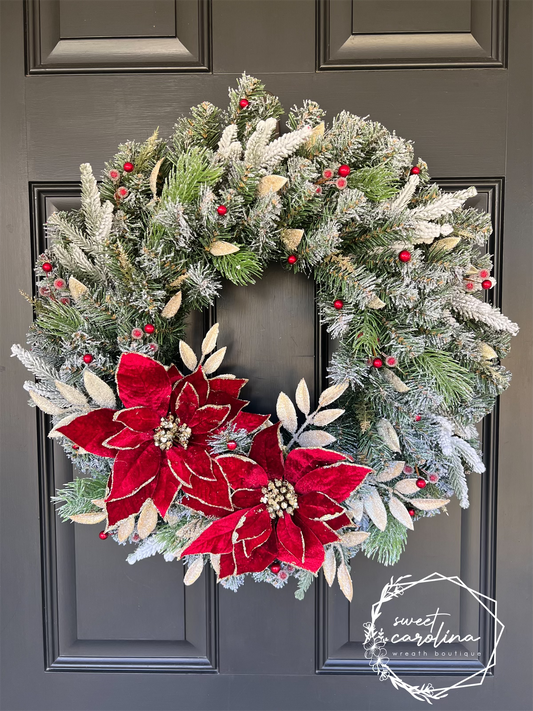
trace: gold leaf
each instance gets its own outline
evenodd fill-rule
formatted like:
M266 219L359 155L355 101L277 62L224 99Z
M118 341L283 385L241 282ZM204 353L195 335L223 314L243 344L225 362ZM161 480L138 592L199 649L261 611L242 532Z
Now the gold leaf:
M135 525L135 517L132 515L120 523L117 533L117 537L119 542L124 542L130 537L133 532Z
M190 585L194 583L200 576L203 570L204 565L203 560L203 556L198 556L194 561L188 568L183 581L186 586Z
M88 287L75 278L71 276L68 281L69 290L74 300L74 301L78 301L82 296L88 292Z
M361 544L371 535L367 532L361 531L352 531L346 533L341 536L341 542L344 546L349 547L354 547Z
M259 182L257 192L258 196L264 196L271 192L277 192L283 188L288 182L288 178L282 176L276 175L272 175L261 178Z
M296 250L302 239L304 234L304 229L284 229L281 233L280 237L283 244L287 250L292 251Z
M184 281L188 278L188 273L186 272L182 274L174 280L168 285L171 287L180 287Z
M73 521L77 523L84 524L94 524L102 522L106 519L106 512L100 512L88 513L84 513L70 516L69 518Z
M319 399L319 407L325 407L329 405L339 398L345 391L349 387L349 382L350 381L346 380L341 383L332 386L323 391Z
M372 488L368 494L363 498L364 507L370 518L379 530L384 531L387 525L387 513L382 500L378 492L375 488Z
M296 403L298 407L303 414L308 415L310 411L310 396L308 388L304 378L302 378L299 383L297 387L295 397Z
M179 349L180 355L184 364L189 370L194 371L197 365L197 358L193 350L185 342L180 340L179 345Z
M494 349L487 344L485 343L481 343L480 346L480 351L483 358L487 360L491 360L495 358L497 358L497 354Z
M99 377L87 368L84 373L84 384L87 391L91 398L102 408L116 408L116 403L115 396L112 388Z
M382 376L397 392L402 393L408 392L410 389L393 371L389 369L384 367L381 371Z
M413 478L403 479L396 483L394 490L400 493L406 495L417 493L419 493L419 488L416 484L417 479Z
M359 499L355 500L347 503L348 507L350 511L353 515L353 517L357 522L361 521L363 514L363 501Z
M220 574L220 554L210 554L210 559L212 567L217 576L221 575Z
M106 507L105 500L103 499L94 499L96 500L92 500L91 503L104 510Z
M79 413L74 413L63 418L55 425L48 435L49 438L59 438L65 436L63 433L59 432L59 428L67 425L79 416Z
M315 144L319 138L323 137L325 130L325 124L326 123L322 122L313 128L311 133L305 144L306 149L311 149Z
M351 602L353 597L353 586L351 576L345 563L343 560L338 569L337 576L339 586L345 597Z
M461 237L446 237L433 243L431 250L434 251L439 250L446 251L450 251L457 246L457 244L461 241Z
M293 434L296 432L298 425L296 409L288 396L284 393L280 391L276 405L276 412L279 420L287 431Z
M137 528L138 533L141 539L145 538L153 531L157 524L158 518L158 512L156 507L151 499L147 499L143 505L138 521Z
M346 411L343 409L328 409L318 413L313 417L312 424L318 427L324 427L332 422L342 415Z
M326 549L323 565L324 576L329 587L331 587L335 579L336 569L336 560L334 548L330 547Z
M390 450L400 453L401 449L398 436L394 428L390 422L384 418L381 418L377 424L377 430L382 440Z
M388 503L389 509L392 515L403 525L410 530L414 530L414 526L412 518L404 505L397 497L391 496Z
M336 438L330 434L321 430L316 430L314 431L305 432L299 437L298 441L301 446L310 448L325 447L336 441Z
M410 503L416 507L421 510L427 511L434 510L443 506L449 503L449 500L445 499L432 499L427 498L423 499L411 499Z
M232 254L238 252L240 248L237 246L228 242L221 240L215 240L211 245L209 250L212 255L217 256L223 256Z
M182 293L180 289L174 296L172 296L163 309L160 315L168 319L172 318L178 311L180 309L182 301Z
M57 405L45 397L34 391L30 391L29 394L34 403L44 412L51 415L60 415L68 411L67 410Z
M221 365L227 351L227 347L223 347L217 351L206 360L203 366L204 374L208 375L216 371Z
M366 306L371 309L381 309L386 306L385 302L381 300L378 296L374 296L367 304Z
M201 348L202 355L206 355L212 351L215 348L219 333L219 324L217 323L211 327L203 340Z
M157 192L157 181L159 170L164 160L164 156L163 158L159 159L152 170L150 176L149 182L152 193L156 198Z
M54 379L54 383L56 388L66 401L75 406L83 408L87 406L88 402L86 398L78 389Z
M405 461L393 461L388 464L385 469L376 476L376 480L379 482L386 482L390 480L395 478L401 474L405 465Z

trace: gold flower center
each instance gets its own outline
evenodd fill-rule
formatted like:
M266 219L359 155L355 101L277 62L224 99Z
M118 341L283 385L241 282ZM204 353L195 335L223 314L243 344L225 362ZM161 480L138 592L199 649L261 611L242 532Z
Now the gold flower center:
M171 414L166 417L162 417L159 425L154 431L154 442L160 449L165 451L170 449L173 445L179 445L186 449L193 430L184 423L180 423L178 418Z
M262 488L262 495L261 502L266 504L267 511L269 512L271 518L282 517L285 512L291 515L298 506L296 493L292 484L285 480L276 479L268 482L268 486Z

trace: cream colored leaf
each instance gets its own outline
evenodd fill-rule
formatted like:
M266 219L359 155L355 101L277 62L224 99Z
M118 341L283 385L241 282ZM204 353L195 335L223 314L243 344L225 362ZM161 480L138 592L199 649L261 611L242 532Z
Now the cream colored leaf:
M400 442L397 434L394 428L390 422L384 418L381 418L376 425L378 433L383 441L391 451L401 452Z
M222 363L226 353L228 347L223 347L217 351L206 360L203 366L204 373L208 375L215 372L219 368Z
M382 376L397 392L402 393L406 393L411 389L390 369L384 367L381 371Z
M103 511L106 507L105 499L95 499L90 502L92 503L99 508L103 509Z
M179 276L168 285L171 287L180 287L184 281L188 278L188 274L187 272Z
M88 402L86 397L78 389L54 379L55 387L67 402L77 407L83 408L87 406Z
M188 567L183 581L186 586L192 585L199 577L202 573L204 565L203 560L203 556L198 556Z
M344 414L345 410L343 409L329 409L317 413L312 420L312 424L318 427L324 427L331 423L339 417Z
M174 296L172 296L163 309L161 313L161 316L168 319L172 318L178 311L180 309L182 302L182 293L180 289Z
M386 482L391 480L399 476L403 471L405 465L405 461L395 461L391 462L375 477L378 482Z
M212 567L217 576L221 575L220 574L220 554L210 554L210 559Z
M34 403L44 412L50 415L59 415L63 414L67 412L67 410L57 405L45 397L34 391L30 391L29 394Z
M437 509L449 503L449 499L434 499L426 498L424 499L411 499L410 503L420 510L428 511Z
M276 411L278 418L286 430L293 434L296 432L298 425L297 415L295 407L289 397L284 393L280 391L276 405Z
M65 436L63 433L59 432L58 429L67 425L71 423L75 419L79 416L79 413L75 413L62 418L52 429L47 436L50 438L59 438Z
M355 521L360 522L363 516L363 500L357 499L347 503L349 509L352 514Z
M379 530L384 531L387 525L387 513L381 497L376 489L372 488L368 494L363 498L364 507L368 515Z
M73 521L77 523L84 524L96 524L101 522L106 519L106 513L101 511L97 512L91 513L84 513L70 516L69 518Z
M382 309L386 305L384 301L381 300L378 296L374 296L367 304L367 307L371 309Z
M342 535L340 540L343 545L347 547L354 547L362 543L371 535L367 532L361 531L351 531Z
M330 547L325 550L325 554L323 566L324 576L329 587L331 587L335 579L336 569L336 559L335 552L333 548Z
M317 430L313 431L305 432L298 439L299 444L303 447L313 448L322 447L326 447L336 441L336 438L330 434L321 430Z
M303 237L304 233L304 229L284 229L281 233L280 237L283 244L287 250L292 251L296 250L300 243Z
M102 408L116 408L116 400L112 388L99 377L87 368L84 373L84 384L87 391L91 398Z
M180 340L179 345L179 349L180 355L184 364L189 370L194 371L197 365L197 358L194 352L186 342Z
M275 175L272 175L261 178L259 182L257 192L258 196L264 196L271 192L277 192L283 188L288 182L288 178L283 176Z
M88 292L88 287L75 278L71 276L68 281L69 290L74 300L74 301L78 301L82 296Z
M325 407L329 405L339 398L345 391L349 387L349 382L350 381L346 380L341 383L332 386L323 391L319 399L319 407Z
M321 122L316 126L313 129L310 135L305 144L306 149L311 149L315 144L319 138L323 137L325 130L325 123Z
M156 507L151 499L147 499L143 505L138 519L137 528L138 533L141 539L146 538L156 527L158 519L158 512Z
M130 537L134 530L135 524L135 517L132 515L127 518L126 520L122 521L118 527L117 536L119 542L124 542Z
M353 586L351 576L349 571L346 565L343 561L338 568L337 577L340 588L346 598L351 602L353 597Z
M235 245L225 241L221 240L217 240L211 244L209 251L214 256L222 256L229 255L235 253L239 251L239 247Z
M154 166L151 172L149 182L150 188L155 198L157 194L157 180L160 168L165 158L160 158Z
M308 388L304 378L302 378L299 383L296 390L295 399L297 405L300 410L303 414L308 415L310 411L310 396Z
M485 343L481 343L480 346L480 351L483 358L487 360L491 360L495 358L497 358L497 354L494 349L487 344Z
M395 485L394 489L401 494L406 495L414 494L415 493L419 493L420 490L416 483L417 479L413 478L407 479L402 479Z
M392 515L402 524L407 528L414 531L414 526L412 518L404 505L400 500L393 496L390 497L389 504L389 509Z
M433 243L431 250L434 251L439 250L446 251L450 251L458 245L461 240L461 237L446 237Z
M217 323L210 328L202 342L201 351L203 355L207 355L215 348L217 341L219 333L219 324Z

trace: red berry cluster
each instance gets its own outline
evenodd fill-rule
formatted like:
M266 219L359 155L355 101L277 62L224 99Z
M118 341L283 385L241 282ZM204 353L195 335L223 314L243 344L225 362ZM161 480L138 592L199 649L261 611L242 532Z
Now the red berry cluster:
M489 269L482 269L475 273L471 273L464 278L463 284L465 291L470 292L480 291L479 289L487 290L492 288L496 282L490 275Z
M333 184L340 190L345 189L348 185L347 178L351 172L350 166L346 164L343 164L336 168L327 168L323 170L322 178L319 182ZM317 194L322 194L322 188L318 184L316 191Z

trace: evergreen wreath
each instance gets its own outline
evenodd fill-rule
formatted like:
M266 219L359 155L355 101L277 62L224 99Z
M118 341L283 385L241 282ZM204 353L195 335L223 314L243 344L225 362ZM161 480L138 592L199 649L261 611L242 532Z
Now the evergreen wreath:
M178 120L169 143L155 133L144 143L126 142L107 165L98 186L88 163L81 166L81 209L54 213L46 224L49 246L36 262L35 319L28 336L29 351L14 345L13 352L38 379L24 384L32 402L53 419L50 437L56 438L81 474L54 496L61 518L85 524L107 523L100 536L135 545L130 564L157 553L186 562L185 584L193 583L209 561L223 586L236 591L247 573L280 589L295 576L300 599L322 567L330 586L336 577L344 594L351 600L350 559L360 551L386 565L397 562L416 520L441 513L454 493L462 507L468 507L468 474L484 472L475 424L493 409L496 397L509 385L510 375L500 363L519 328L483 298L493 285L491 256L482 252L492 229L489 215L463 206L475 188L449 194L430 182L425 162L413 166L413 146L376 122L342 111L327 128L321 108L311 100L289 112L286 132L279 136L280 103L259 80L243 74L224 113L206 101ZM266 416L245 412L240 393L247 380L217 374L226 349L215 350L219 325L213 326L204 338L200 360L183 340L188 313L213 305L225 279L237 285L253 284L272 260L316 280L319 316L338 345L328 370L332 385L321 394L314 412L305 380L300 381L293 401L282 392L277 403L277 425Z

